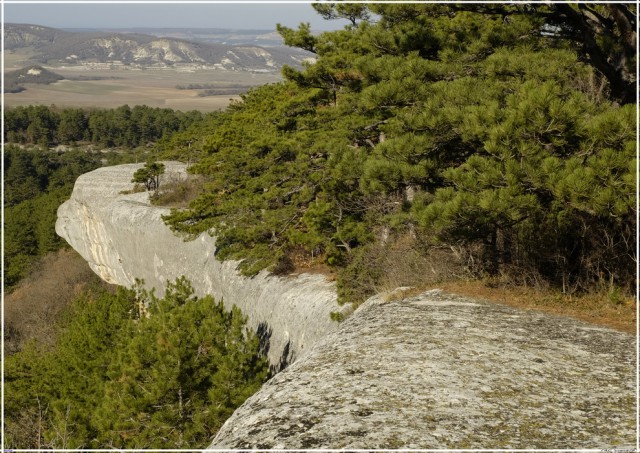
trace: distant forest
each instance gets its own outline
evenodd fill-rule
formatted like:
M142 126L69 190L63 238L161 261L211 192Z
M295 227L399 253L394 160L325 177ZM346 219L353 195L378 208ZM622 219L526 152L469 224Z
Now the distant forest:
M21 144L36 144L44 146L82 142L89 142L109 147L135 147L156 141L173 133L183 131L195 123L202 121L206 115L198 111L182 112L166 109L143 106L130 107L126 105L115 109L97 109L63 108L40 106L15 107L5 110L5 142Z

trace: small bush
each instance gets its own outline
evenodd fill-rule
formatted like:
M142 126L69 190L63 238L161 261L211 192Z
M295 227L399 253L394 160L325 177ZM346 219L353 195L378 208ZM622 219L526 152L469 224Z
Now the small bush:
M169 174L164 179L160 188L152 197L151 200L154 205L176 208L186 208L192 200L199 196L202 192L203 184L203 178L191 175Z
M330 315L331 320L339 322L341 322L345 319L345 315L343 313L339 312L331 312Z
M137 183L136 183L133 188L134 189L121 191L120 194L127 195L127 194L131 194L144 192L147 190L146 189L143 184Z
M363 246L355 251L348 265L338 273L337 285L339 303L351 303L357 306L373 295L382 292L389 292L399 287L423 287L458 278L470 273L464 254L451 248L435 247L422 244L410 235L405 235L400 237Z
M286 255L280 257L274 266L270 270L273 274L278 275L286 275L292 273L295 269L294 263L290 257Z

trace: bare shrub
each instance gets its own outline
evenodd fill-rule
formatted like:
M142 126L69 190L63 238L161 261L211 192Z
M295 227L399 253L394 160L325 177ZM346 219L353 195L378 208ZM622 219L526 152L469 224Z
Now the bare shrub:
M35 396L38 401L38 408L24 408L20 411L15 419L7 419L5 429L5 439L7 447L18 446L23 449L32 449L37 450L54 448L54 446L46 442L44 436L44 432L46 428L49 409L48 406L42 407L39 398Z
M575 88L585 94L591 102L600 103L611 97L610 88L607 82L606 78L598 76L596 72L590 67L586 72L579 75L572 81Z
M341 302L348 302L358 305L372 295L378 293L389 293L399 287L413 287L424 288L445 281L459 279L469 274L465 260L466 256L449 247L438 247L421 244L411 233L396 237L389 237L382 241L367 245L357 250L348 265L338 276L338 294Z
M269 270L275 275L281 275L279 276L291 274L295 269L295 264L289 256L285 255L280 257L274 266Z
M326 264L326 254L320 247L309 252L302 247L296 247L287 254L293 265L293 269L291 273L296 274L303 273L317 273L325 275L330 280L335 279L335 271Z
M187 175L183 173L167 173L164 177L159 190L152 196L151 200L154 205L176 208L184 208L188 207L189 203L200 195L203 191L204 178L198 175Z
M146 191L146 189L144 185L139 183L135 183L133 188L134 189L121 191L120 194L124 194L124 195L128 194L132 194L144 192Z
M34 340L45 347L52 345L55 341L55 324L64 308L89 285L104 284L91 270L84 259L71 249L64 249L48 254L39 260L34 269L12 292L6 295L4 308L5 332L5 353L10 354L18 352L27 341Z
M383 275L375 287L376 292L387 292L399 287L422 287L435 284L444 281L460 278L467 273L464 260L449 247L421 246L408 235L386 245L379 245L377 252L383 271Z

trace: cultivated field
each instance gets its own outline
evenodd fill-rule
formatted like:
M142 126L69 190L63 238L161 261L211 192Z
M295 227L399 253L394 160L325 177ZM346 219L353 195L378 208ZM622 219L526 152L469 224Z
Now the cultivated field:
M191 70L161 69L94 68L88 69L83 66L73 66L59 67L42 65L46 68L71 80L65 80L49 85L25 84L26 90L21 93L5 93L5 106L9 107L21 105L55 105L61 107L94 107L113 108L126 104L130 106L145 105L185 111L189 110L212 111L224 109L232 99L239 99L238 96L227 95L198 97L198 90L179 90L176 85L205 84L223 88L230 85L256 86L281 80L279 74L265 74L229 71L220 69L195 69ZM5 58L5 67L7 71L23 67L24 55L6 53ZM80 78L99 77L103 80L73 80Z

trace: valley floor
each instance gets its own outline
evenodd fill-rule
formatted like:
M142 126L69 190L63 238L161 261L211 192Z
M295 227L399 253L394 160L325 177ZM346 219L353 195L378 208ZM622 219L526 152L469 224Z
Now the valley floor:
M223 87L229 84L238 84L253 86L275 82L281 79L278 74L258 74L247 72L210 69L195 70L188 72L179 72L175 70L148 69L144 70L116 69L96 69L90 70L74 67L46 67L68 79L47 85L27 84L24 92L5 94L5 105L9 107L31 105L55 105L59 107L87 107L116 108L122 105L143 105L184 111L197 110L205 112L223 110L228 106L230 100L239 100L240 96L224 95L198 97L198 90L177 89L176 85L203 84L215 84ZM101 80L72 80L81 77L101 77Z

